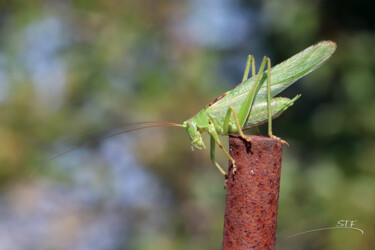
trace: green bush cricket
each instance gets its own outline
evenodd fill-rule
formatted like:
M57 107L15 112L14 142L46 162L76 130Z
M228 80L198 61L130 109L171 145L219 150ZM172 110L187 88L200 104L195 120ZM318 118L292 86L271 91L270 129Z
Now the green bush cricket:
M227 176L225 172L215 159L215 143L219 146L227 156L233 165L233 171L236 171L234 159L229 154L223 147L218 136L219 135L227 135L230 133L238 133L245 139L249 141L251 140L243 134L242 130L257 126L268 121L268 133L271 138L279 139L272 134L272 119L277 117L297 100L300 96L299 94L291 100L287 98L278 97L272 98L300 78L316 69L321 65L332 55L336 48L336 43L329 41L322 41L306 49L287 60L277 65L271 69L271 63L269 57L264 57L257 75L255 74L254 57L249 54L242 82L234 88L220 96L203 109L196 115L181 125L186 128L191 140L191 145L199 149L205 148L201 135L202 132L208 132L211 138L210 142L211 150L211 160L218 169L225 177ZM250 68L252 68L252 77L248 79ZM264 69L267 63L267 70Z
M101 138L102 139L137 130L154 127L169 126L175 126L182 127L186 129L191 141L192 148L205 149L201 134L207 131L210 135L210 149L211 159L213 163L226 178L227 174L215 159L215 145L217 144L223 151L232 163L234 174L236 169L234 160L224 148L220 142L219 135L228 135L231 133L238 133L241 137L250 142L250 139L243 134L243 130L268 122L268 133L271 138L278 139L283 143L287 143L272 134L272 119L276 118L296 101L301 96L298 95L292 99L280 97L273 97L302 77L318 68L333 54L336 48L336 44L331 41L323 41L309 47L285 61L271 68L271 63L269 57L264 57L259 70L256 75L254 58L251 54L248 57L242 82L231 90L223 94L210 103L198 113L194 116L181 124L165 122L142 122L123 125L120 127L149 123L156 125L132 129ZM54 159L76 149L98 141L94 140L57 155L42 165L44 165ZM250 68L252 72L252 77L248 79Z

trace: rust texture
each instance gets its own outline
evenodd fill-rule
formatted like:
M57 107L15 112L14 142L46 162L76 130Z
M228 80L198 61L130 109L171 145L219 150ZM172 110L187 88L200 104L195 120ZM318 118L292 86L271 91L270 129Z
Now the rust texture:
M250 249L275 249L276 234L280 179L282 152L282 144L278 140L257 136L249 136L252 141L248 142L237 135L231 135L229 139L230 154L235 159L237 171L233 176L231 165L229 165L225 214L223 238L223 250Z

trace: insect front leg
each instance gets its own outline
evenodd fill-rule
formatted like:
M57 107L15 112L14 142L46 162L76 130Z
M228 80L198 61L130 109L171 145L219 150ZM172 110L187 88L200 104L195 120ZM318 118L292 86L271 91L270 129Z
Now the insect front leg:
M222 168L216 160L215 155L215 140L211 134L210 137L210 152L211 160L213 163L218 169L225 178L226 180L228 176L227 174Z
M270 138L278 140L283 144L289 145L287 142L272 134L272 122L271 103L271 79L270 81L271 75L271 63L270 58L267 57L267 66L268 64L267 73L267 101L268 119L268 133Z
M222 170L221 166L216 162L215 157L215 152L214 154L215 148L215 143L220 147L231 162L233 167L233 174L235 174L236 170L235 160L231 157L229 153L225 150L221 142L217 133L216 129L212 123L211 123L208 130L211 136L211 159L220 172L224 173L224 175L227 179L227 177L226 173Z

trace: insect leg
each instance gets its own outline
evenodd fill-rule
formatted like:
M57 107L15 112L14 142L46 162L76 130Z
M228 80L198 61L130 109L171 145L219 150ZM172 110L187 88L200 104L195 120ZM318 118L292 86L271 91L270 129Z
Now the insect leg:
M271 62L269 58L267 58L267 65L268 63L267 72L267 101L268 119L268 131L269 137L275 139L279 140L282 144L287 144L289 147L289 144L285 141L277 137L272 134L272 122L271 103L271 86L270 88L271 82L270 78L271 76Z
M242 81L243 82L247 80L249 75L250 68L251 66L252 72L252 76L255 76L256 75L255 68L255 59L253 55L248 55L248 57L244 73Z
M232 110L228 108L226 115L223 121L223 127L222 125L223 134L227 134L229 130L229 123L231 115Z
M250 67L252 67L252 73L253 77L255 73L254 62L254 57L252 55L248 55L247 63L246 64L244 73L242 81L243 82L247 80L249 75Z
M271 67L271 63L269 58L267 58L268 69L267 74L267 101L268 119L268 132L270 137L272 137L272 121L271 106L271 102L270 85Z
M233 174L235 174L236 170L235 161L230 155L224 148L220 141L219 137L214 126L211 124L208 129L209 134L210 132L211 137L211 141L214 145L215 141L216 143L223 151L227 157L228 157L232 164L233 168ZM214 162L215 166L217 166L219 165L215 160ZM212 149L212 145L211 143L211 147ZM211 118L210 119L211 121ZM212 124L212 121L211 122ZM212 157L212 154L211 155Z
M252 77L256 75L255 60L254 55L253 57L252 64L251 68L252 66Z
M210 139L210 150L211 160L213 163L225 178L227 178L227 174L218 163L215 158L215 140L211 134Z
M224 133L228 133L229 131L229 123L232 112L233 114L233 115L237 129L238 132L242 138L249 142L252 140L244 135L238 119L235 109L231 106L228 109L228 110L224 119L223 125L223 129Z
M257 92L258 92L260 83L260 78L263 74L263 71L268 58L264 57L258 73L252 87L251 87L247 96L243 103L242 103L240 108L237 114L239 123L241 127L243 127L251 110L253 102Z
M252 77L256 75L255 66L255 57L252 62ZM259 135L260 135L259 127L258 126L254 129L256 129L256 134Z

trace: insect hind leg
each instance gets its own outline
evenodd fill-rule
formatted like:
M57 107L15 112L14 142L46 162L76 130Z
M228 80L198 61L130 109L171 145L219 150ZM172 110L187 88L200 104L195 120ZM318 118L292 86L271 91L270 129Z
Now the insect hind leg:
M255 59L253 55L248 55L247 62L245 68L244 74L243 77L242 82L246 81L248 78L250 70L250 66L252 70L252 76L256 75L255 74Z
M266 57L267 63L267 101L268 119L268 133L270 138L275 139L279 141L283 144L289 145L287 142L276 136L272 134L272 122L271 103L271 63L270 58Z

